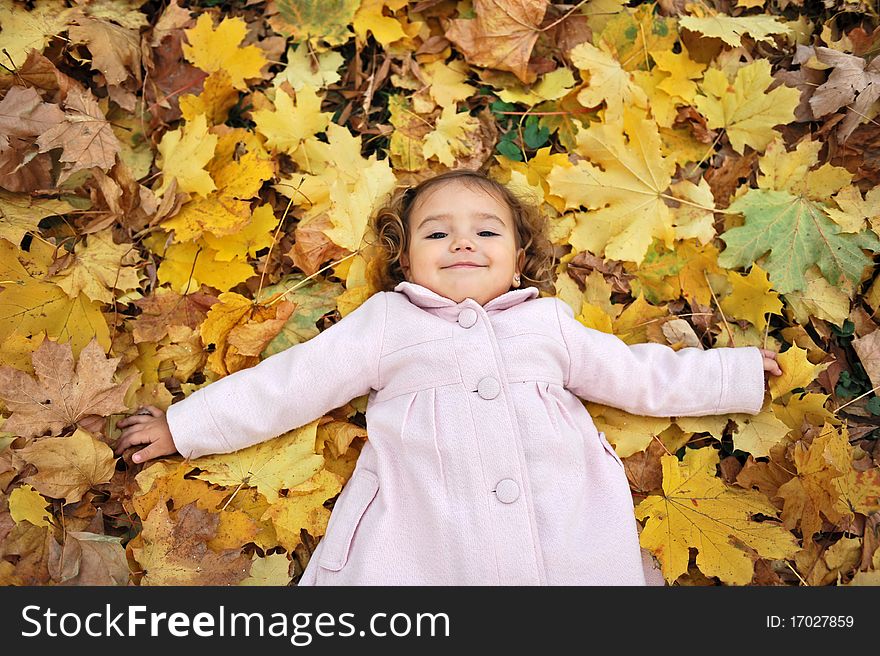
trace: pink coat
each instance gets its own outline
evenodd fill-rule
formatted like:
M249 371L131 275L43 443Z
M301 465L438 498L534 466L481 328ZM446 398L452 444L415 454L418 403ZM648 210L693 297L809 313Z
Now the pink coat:
M622 463L578 397L651 417L760 412L764 394L763 358L756 347L675 350L659 343L628 345L614 336L582 326L565 303L529 288L511 290L482 306L470 298L458 304L420 285L403 282L393 292L376 293L352 313L311 340L265 359L258 365L216 381L169 408L167 416L178 451L189 457L241 449L312 421L353 398L369 393L367 412L368 437L353 474L338 497L326 532L307 566L300 585L663 585L652 559L640 548L632 498Z

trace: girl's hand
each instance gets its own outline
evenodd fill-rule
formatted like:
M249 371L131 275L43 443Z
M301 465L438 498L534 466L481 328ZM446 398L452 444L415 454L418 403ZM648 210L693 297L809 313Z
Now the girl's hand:
M782 374L782 370L777 360L777 353L767 349L759 349L763 357L763 370L775 376L778 376Z
M173 454L177 452L164 411L151 405L140 408L138 412L119 421L116 426L124 428L115 446L115 454L119 455L126 449L137 444L148 444L148 446L134 453L131 460L138 463L155 458Z

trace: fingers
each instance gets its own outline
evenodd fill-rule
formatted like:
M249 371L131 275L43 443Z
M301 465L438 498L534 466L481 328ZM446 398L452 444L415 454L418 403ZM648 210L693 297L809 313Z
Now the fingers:
M152 443L153 440L148 432L143 430L133 430L131 431L125 431L115 444L114 453L118 455L131 446L147 443Z
M136 464L166 454L159 452L156 443L151 443L150 445L136 452L132 455L132 459Z

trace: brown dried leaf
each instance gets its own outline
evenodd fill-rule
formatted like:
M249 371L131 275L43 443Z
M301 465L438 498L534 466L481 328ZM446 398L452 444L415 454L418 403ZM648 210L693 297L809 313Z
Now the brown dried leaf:
M33 437L45 434L58 435L62 430L88 415L104 416L128 410L123 397L134 378L133 374L120 384L112 380L120 358L107 358L94 337L81 352L75 370L70 342L61 344L46 338L31 356L37 381L24 372L8 366L0 367L0 398L4 399L11 414L2 429L24 437Z

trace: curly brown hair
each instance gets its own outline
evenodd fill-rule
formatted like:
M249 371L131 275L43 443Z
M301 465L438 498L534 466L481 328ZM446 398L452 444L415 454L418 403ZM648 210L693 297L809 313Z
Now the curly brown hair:
M370 226L375 237L375 256L378 260L371 269L375 288L389 292L399 283L406 279L400 263L401 255L409 248L409 214L417 199L435 187L453 181L477 185L510 207L514 223L517 248L524 248L525 260L522 272L523 287L531 286L549 294L554 294L553 271L555 264L554 247L545 234L546 217L536 205L518 196L502 184L479 171L467 169L455 169L424 180L415 186L396 190L389 203L375 212L371 219Z

